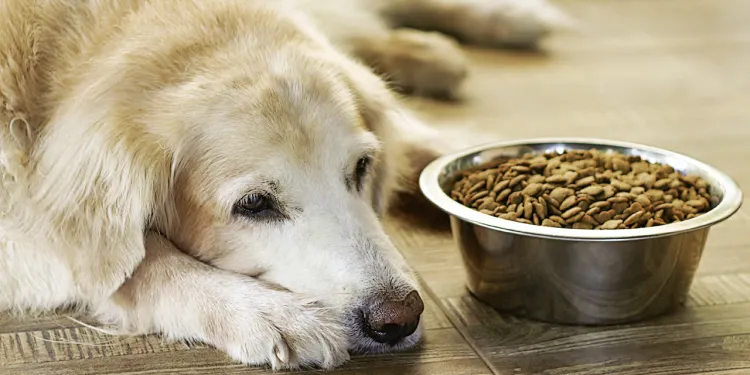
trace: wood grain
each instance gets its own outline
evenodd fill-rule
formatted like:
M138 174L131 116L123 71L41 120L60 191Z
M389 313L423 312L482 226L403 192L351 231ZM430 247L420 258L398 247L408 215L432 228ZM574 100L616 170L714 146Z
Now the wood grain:
M122 338L114 338L83 328L23 332L16 334L4 334L0 336L0 365L4 374L135 374L152 372L182 374L234 373L259 374L270 373L266 369L236 365L218 351L202 345L188 345L180 343L167 343L154 335ZM490 374L489 370L455 329L451 328L429 329L426 341L421 349L393 354L359 357L337 371L342 374L390 374L394 373L415 374L430 372L473 375ZM66 343L52 342L47 340L62 341Z
M747 190L750 184L750 80L750 0L555 0L583 23L583 29L549 39L541 52L502 52L471 48L472 71L461 103L443 103L411 98L408 103L436 127L460 127L479 142L530 137L578 136L625 140L666 148L698 159L725 171ZM386 228L407 259L419 273L432 300L427 300L427 343L422 351L358 358L332 374L449 374L464 375L487 374L633 374L749 374L750 368L750 196L733 218L713 228L686 306L669 315L637 324L605 327L587 327L551 325L500 314L467 294L462 260L449 232L432 230L399 220L386 221ZM212 348L165 343L153 336L112 340L61 317L20 320L0 316L0 374L214 374L267 374L267 370L237 366Z
M750 368L750 322L747 318L748 304L733 304L684 309L676 313L653 320L636 324L607 327L578 327L554 325L498 315L471 297L447 299L446 304L459 322L468 325L462 329L489 359L496 373L507 373L512 370L514 374L641 374L646 373L687 374Z

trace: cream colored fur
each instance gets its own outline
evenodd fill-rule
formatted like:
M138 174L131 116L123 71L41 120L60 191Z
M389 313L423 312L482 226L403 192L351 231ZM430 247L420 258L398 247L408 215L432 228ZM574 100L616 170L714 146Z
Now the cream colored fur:
M370 298L398 299L419 288L412 273L377 221L397 192L413 192L413 183L422 165L448 148L435 132L405 111L371 67L395 79L395 84L423 92L455 91L466 74L466 64L452 38L416 30L390 31L396 24L438 30L446 27L446 12L458 9L469 29L445 30L472 42L490 44L526 38L527 44L542 36L558 15L547 3L503 0L326 1L178 0L5 0L0 3L0 247L0 310L41 311L75 305L129 333L160 333L172 339L198 340L216 346L237 361L280 369L308 365L331 368L347 360L350 352L376 352L411 347L420 341L420 330L393 348L373 342L358 331L356 311ZM269 219L241 217L232 207L252 192L268 195L278 203L280 214ZM353 181L356 163L363 154L375 158L360 190ZM497 26L500 15L514 21ZM422 9L423 19L406 16Z

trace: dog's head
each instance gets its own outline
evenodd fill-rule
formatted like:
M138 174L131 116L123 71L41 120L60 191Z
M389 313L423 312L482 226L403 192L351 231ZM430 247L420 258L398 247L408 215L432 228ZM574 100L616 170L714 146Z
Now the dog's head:
M131 37L101 48L107 56L91 66L54 118L43 141L38 168L45 171L43 182L34 185L37 218L46 214L50 232L61 231L59 243L76 249L78 256L69 259L87 259L72 265L80 276L81 294L90 299L107 298L141 259L144 231L158 231L186 253L212 266L244 274L313 298L328 308L342 312L342 322L350 329L352 352L378 352L415 346L421 336L420 317L424 309L415 277L377 220L407 163L398 162L409 153L398 148L410 142L397 138L414 134L404 133L398 105L381 80L364 67L339 54L301 20L291 20L277 12L246 9L261 3L204 4L200 2L156 2L151 17L143 16L120 28Z
M203 61L202 72L154 101L149 124L164 124L156 131L165 135L163 145L173 156L171 187L154 218L154 225L181 250L212 266L248 275L320 301L326 307L340 310L352 338L352 352L376 352L411 347L419 341L421 333L420 317L424 308L414 275L381 227L377 212L394 178L387 154L399 152L388 147L398 108L387 89L373 74L330 49L292 42L289 46L273 46L250 55L232 46Z

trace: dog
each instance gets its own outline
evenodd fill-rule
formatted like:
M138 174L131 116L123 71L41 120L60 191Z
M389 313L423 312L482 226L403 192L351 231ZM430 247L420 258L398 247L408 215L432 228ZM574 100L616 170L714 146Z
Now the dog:
M533 44L549 31L560 15L547 2L523 0L373 0L369 1L235 0L4 0L0 7L0 209L0 310L22 313L75 307L127 334L158 333L169 339L199 341L216 347L238 362L284 370L309 366L330 369L348 360L351 353L378 353L415 347L421 340L423 303L416 277L382 229L380 222L397 193L414 194L417 175L426 163L459 144L449 143L403 107L393 87L428 95L453 93L467 75L466 62L455 40L486 45Z

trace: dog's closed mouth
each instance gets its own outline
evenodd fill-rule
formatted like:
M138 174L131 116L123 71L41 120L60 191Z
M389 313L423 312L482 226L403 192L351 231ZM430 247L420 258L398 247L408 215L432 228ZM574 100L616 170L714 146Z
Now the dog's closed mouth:
M392 347L397 345L405 338L409 337L417 330L419 323L419 317L417 320L407 325L388 324L378 329L373 328L368 325L366 328L366 332L368 336L377 342L388 345Z

